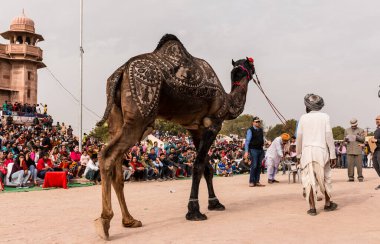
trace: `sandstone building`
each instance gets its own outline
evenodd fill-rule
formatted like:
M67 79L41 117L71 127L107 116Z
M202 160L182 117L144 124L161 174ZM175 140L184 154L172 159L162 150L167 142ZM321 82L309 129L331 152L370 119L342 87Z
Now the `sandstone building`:
M37 45L37 43L44 40L40 34L35 33L34 21L27 17L26 17L24 13L22 15L13 19L9 30L0 34L4 39L9 40L7 44L0 44L0 106L5 101L17 102L33 104L37 104L38 77L37 73L37 69L46 67L42 61L43 59L43 52Z

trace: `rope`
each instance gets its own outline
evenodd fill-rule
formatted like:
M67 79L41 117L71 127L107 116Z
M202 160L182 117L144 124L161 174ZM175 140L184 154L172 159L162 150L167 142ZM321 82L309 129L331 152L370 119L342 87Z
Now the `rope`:
M253 80L266 99L272 109L276 115L283 125L285 125L288 120L286 119L273 103L266 94L263 89L260 82L258 77L256 73L255 75L256 75L257 82L254 78Z
M288 121L277 108L269 98L265 92L264 91L262 87L259 79L256 73L255 74L257 81L253 78L252 78L254 82L257 86L266 99L271 108L277 117L284 126L285 126ZM296 133L294 132L296 131L292 131L292 134Z

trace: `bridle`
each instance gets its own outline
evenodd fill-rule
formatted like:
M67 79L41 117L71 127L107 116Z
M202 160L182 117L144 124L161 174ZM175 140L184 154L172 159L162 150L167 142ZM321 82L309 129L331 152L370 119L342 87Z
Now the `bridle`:
M242 71L246 73L246 77L249 82L253 77L251 73L252 72L248 72L250 71L242 65L237 65L239 66L236 66L232 69L238 69L238 68L242 70ZM233 84L235 86L240 86L244 88L245 89L246 89L246 85L241 84L240 81L234 81Z

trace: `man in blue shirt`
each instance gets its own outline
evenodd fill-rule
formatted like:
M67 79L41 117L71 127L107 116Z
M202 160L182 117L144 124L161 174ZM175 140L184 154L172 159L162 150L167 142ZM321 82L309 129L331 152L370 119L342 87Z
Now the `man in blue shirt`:
M263 148L264 142L264 137L263 130L261 127L261 121L259 117L254 117L252 122L252 126L247 131L245 145L245 152L244 157L247 158L249 154L251 163L250 167L250 171L249 186L252 187L261 187L266 186L261 184L260 183L261 163L264 157L264 152Z

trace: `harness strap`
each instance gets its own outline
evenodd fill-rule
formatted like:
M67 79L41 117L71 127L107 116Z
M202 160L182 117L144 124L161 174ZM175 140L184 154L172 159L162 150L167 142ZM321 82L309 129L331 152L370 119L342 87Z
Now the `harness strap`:
M250 72L242 65L237 66L239 67L244 71L247 73L247 79L250 80L252 79L252 74L251 76Z

